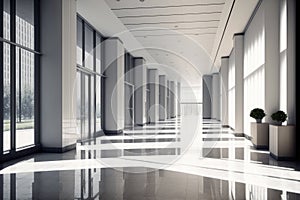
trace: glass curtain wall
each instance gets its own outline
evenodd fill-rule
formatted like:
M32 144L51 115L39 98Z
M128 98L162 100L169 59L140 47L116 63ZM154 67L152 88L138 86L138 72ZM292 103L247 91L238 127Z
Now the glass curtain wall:
M103 39L102 35L98 32L79 15L77 18L77 128L78 132L81 136L81 141L88 140L93 138L99 134L102 129L101 126L101 88L102 68L102 50L101 43Z
M38 0L2 0L0 4L1 17L0 21L2 26L0 33L0 47L1 51L0 55L1 67L1 77L0 89L2 97L1 100L1 130L0 155L12 155L20 151L34 146L39 143L38 138L38 116L38 76L39 72L38 65L39 54L38 43L38 21L37 17L38 7Z

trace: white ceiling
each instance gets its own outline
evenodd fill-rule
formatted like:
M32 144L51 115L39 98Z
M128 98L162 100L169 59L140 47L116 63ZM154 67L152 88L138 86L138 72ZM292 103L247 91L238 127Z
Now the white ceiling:
M259 0L169 0L104 0L77 0L78 12L106 36L117 36L121 38L126 48L135 56L143 56L147 61L149 66L157 67L159 65L162 72L170 75L172 79L185 79L190 85L200 85L202 74L210 73L218 70L221 56L228 56L232 48L232 37L234 33L243 31L256 5ZM234 4L230 19L228 19L232 5Z

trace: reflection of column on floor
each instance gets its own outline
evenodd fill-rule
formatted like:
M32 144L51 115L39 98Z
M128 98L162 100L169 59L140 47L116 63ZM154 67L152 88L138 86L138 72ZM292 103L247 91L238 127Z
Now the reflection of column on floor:
M112 168L108 168L104 170L101 170L101 179L102 177L101 183L99 187L100 188L99 195L105 199L123 199L123 195L125 191L124 188L124 178L125 178L122 170L116 170Z

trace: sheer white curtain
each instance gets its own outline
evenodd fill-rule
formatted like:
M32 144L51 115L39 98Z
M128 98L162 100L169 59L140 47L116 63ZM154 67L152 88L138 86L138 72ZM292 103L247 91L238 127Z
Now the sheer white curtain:
M265 69L264 65L265 61L265 34L263 18L258 12L258 16L255 17L251 25L248 29L245 34L244 49L244 133L251 136L250 129L250 122L254 121L249 115L251 110L255 108L260 108L265 109Z

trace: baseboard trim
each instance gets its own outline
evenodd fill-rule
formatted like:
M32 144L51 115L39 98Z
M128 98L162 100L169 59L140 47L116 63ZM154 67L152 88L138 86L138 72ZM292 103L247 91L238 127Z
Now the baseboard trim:
M135 126L137 126L141 127L147 124L146 121L145 123L139 124L135 124Z
M41 148L42 152L51 153L64 153L68 151L70 151L76 149L76 144L77 143L73 144L63 147L43 147Z
M222 128L232 128L228 125L222 125Z
M234 133L232 134L236 137L245 137L245 134L243 133Z
M267 145L256 145L253 143L252 143L255 149L260 150L269 150L269 146Z
M105 135L109 135L107 136L112 135L118 135L123 134L123 129L119 130L103 130L104 134Z
M297 159L294 157L283 157L277 156L274 154L270 152L270 156L275 159L279 161L294 161Z

